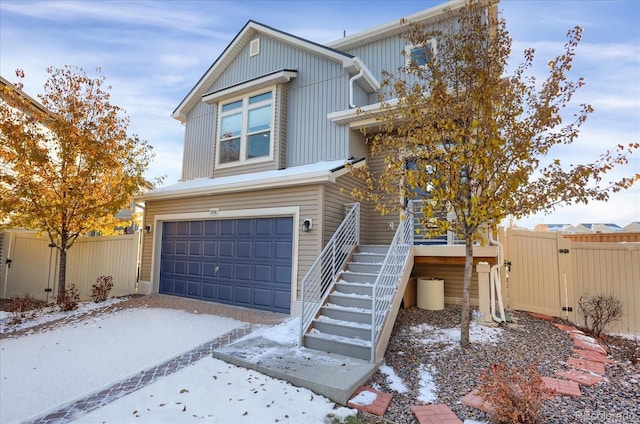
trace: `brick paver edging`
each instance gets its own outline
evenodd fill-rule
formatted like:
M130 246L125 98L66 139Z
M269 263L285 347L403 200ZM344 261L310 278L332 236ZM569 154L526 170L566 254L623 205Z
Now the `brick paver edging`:
M226 333L219 337L177 357L171 359L157 366L144 371L126 380L120 382L109 388L100 391L66 405L51 413L31 421L31 424L56 424L69 422L77 415L90 412L106 405L122 397L145 387L163 377L174 373L192 364L205 357L212 355L213 351L229 344L250 333L254 330L254 325L245 325Z

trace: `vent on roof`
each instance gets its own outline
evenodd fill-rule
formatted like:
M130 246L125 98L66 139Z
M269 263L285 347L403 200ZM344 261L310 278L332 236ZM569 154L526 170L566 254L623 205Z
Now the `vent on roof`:
M258 38L254 39L250 42L250 56L255 56L259 54L260 48L260 39Z

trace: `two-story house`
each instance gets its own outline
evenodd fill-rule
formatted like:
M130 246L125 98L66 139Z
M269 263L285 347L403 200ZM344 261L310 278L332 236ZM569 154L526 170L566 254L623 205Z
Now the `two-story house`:
M409 22L437 25L443 18L445 8L458 9L466 2L455 0L324 45L249 20L176 108L172 116L185 124L182 182L156 189L136 198L146 203L144 225L147 230L143 242L141 276L143 291L195 298L300 316L303 303L302 282L312 269L321 274L332 268L331 252L318 259L355 203L350 190L359 183L348 170L366 163L370 156L362 128L375 123L383 70L395 70L406 62L403 51L420 50L425 46L410 47L402 36ZM397 216L381 216L371 204L360 203L356 231L359 245L390 245L402 220ZM446 253L447 261L413 261L413 256L401 264L399 274L423 274L427 265L439 275L449 275L449 299L461 298L463 250ZM373 264L350 268L354 283L348 295L363 297L357 276L369 274L384 261L386 250L365 252ZM327 282L320 276L321 296L326 296ZM381 159L377 164L369 162L369 167L381 166ZM361 262L366 262L366 254L360 254ZM339 267L348 259L341 257Z

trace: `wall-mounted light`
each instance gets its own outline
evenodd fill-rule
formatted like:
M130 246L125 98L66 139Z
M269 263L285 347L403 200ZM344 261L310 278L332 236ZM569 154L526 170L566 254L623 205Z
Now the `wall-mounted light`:
M143 228L145 229L145 233L151 233L152 231L152 227L151 225L147 225Z
M312 219L305 219L303 222L302 227L302 231L305 232L309 232L312 228Z

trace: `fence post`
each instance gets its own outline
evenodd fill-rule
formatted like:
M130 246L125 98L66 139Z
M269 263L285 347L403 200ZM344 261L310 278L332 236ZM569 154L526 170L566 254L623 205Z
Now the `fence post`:
M479 311L484 322L492 322L492 317L490 307L490 270L491 268L488 262L481 262L476 265L476 270L478 274L478 279Z

